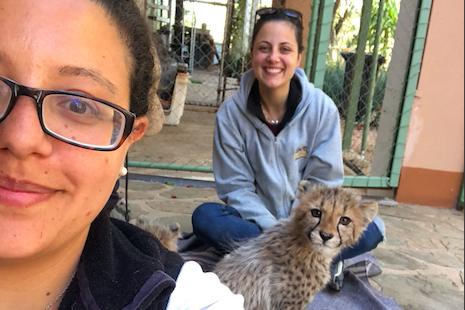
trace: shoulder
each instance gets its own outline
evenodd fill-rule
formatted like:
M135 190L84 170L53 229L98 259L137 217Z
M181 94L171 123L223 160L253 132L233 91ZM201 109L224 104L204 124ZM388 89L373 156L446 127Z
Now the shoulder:
M302 96L303 108L307 108L311 110L315 113L335 116L335 114L338 114L338 110L334 102L324 91L320 89L315 87L312 83L308 81L307 77L302 69L296 69L296 76L298 79L302 88Z
M223 102L220 107L217 113L217 120L241 118L246 114L248 100L255 78L253 71L249 70L242 75L240 85L238 90L230 97Z

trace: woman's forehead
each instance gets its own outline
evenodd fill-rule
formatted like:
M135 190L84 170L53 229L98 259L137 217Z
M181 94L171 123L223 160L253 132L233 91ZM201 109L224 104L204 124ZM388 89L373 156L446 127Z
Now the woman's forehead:
M271 20L273 21L268 21L264 23L257 34L257 38L267 37L268 38L272 38L276 40L281 39L286 39L292 43L296 43L296 28L291 22L279 20Z

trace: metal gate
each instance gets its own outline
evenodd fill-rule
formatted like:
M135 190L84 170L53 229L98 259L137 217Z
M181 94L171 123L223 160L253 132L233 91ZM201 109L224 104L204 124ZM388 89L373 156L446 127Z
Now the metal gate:
M432 3L432 0L313 0L311 20L307 45L305 70L311 82L323 90L333 99L341 114L345 173L344 186L374 188L394 188L398 186L413 101L418 81ZM247 55L254 10L262 5L269 6L272 2L240 0L192 1L174 0L149 0L147 4L147 13L155 32L165 46L165 53L161 51L163 70L176 70L176 63L184 63L191 74L187 100L190 104L217 106L237 88L240 74L247 68ZM339 40L336 36L350 16L353 36ZM221 23L213 28L212 23L203 22L209 16L221 16ZM383 37L392 37L392 42L382 42ZM391 30L391 34L386 35L386 21ZM188 169L201 168L211 172L211 167L193 167ZM166 84L175 79L167 79ZM202 16L206 11L207 17ZM163 92L160 96L163 101Z
M334 101L338 108L341 116L346 186L355 187L393 188L398 186L412 104L418 80L432 0L365 0L357 2L353 1L315 0L312 8L313 12L305 68L310 80L318 87L323 89ZM337 39L337 32L343 24L348 22L354 26L352 37ZM391 46L382 46L383 36L392 36L392 42L383 42ZM388 28L395 33L386 34Z
M149 0L146 3L146 14L151 23L153 32L160 42L157 46L161 47L160 56L162 60L163 72L172 71L174 75L178 63L185 64L190 74L186 103L205 106L217 106L238 88L240 75L247 69L247 57L249 50L250 35L253 25L254 12L261 6L270 6L272 0ZM166 79L160 86L167 91L161 91L162 102L169 99L168 93L174 89L172 75L168 74Z

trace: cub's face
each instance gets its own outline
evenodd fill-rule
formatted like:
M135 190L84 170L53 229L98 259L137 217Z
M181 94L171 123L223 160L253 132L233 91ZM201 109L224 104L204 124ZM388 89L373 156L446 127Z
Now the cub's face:
M375 202L362 203L360 197L347 190L340 188L313 187L299 196L300 205L293 211L292 221L296 229L298 229L300 234L304 234L310 241L314 249L333 255L337 254L341 249L355 244L367 226L377 214L378 207Z

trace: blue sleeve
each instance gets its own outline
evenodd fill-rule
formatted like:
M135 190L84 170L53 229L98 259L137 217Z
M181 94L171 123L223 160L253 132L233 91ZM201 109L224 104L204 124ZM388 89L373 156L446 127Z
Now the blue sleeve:
M245 144L235 122L231 119L225 118L225 113L218 113L215 126L213 152L213 168L215 177L216 187L219 198L239 212L243 218L253 221L263 229L265 229L276 224L277 220L271 212L266 207L261 199L256 193L254 172L248 159L245 148Z
M325 108L322 113L316 133L313 147L303 174L303 179L333 187L340 186L343 184L344 173L342 155L342 148L340 122L338 110L330 98L325 95Z

